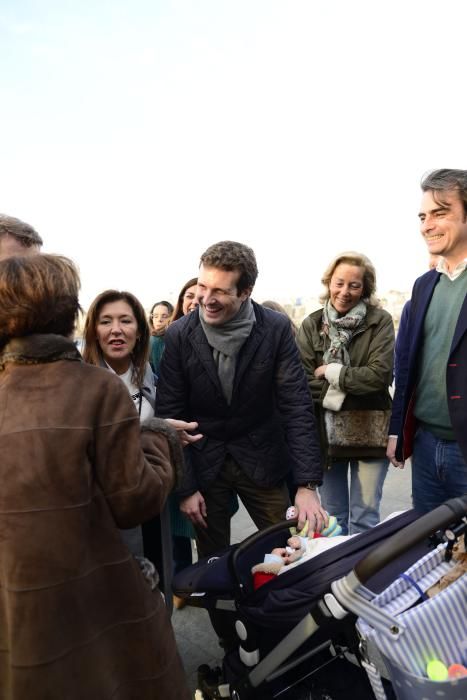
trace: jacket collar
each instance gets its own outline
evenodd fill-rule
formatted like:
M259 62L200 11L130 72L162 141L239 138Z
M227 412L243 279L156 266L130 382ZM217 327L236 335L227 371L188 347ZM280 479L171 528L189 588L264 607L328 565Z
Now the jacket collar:
M147 362L142 386L139 388L143 395L148 401L153 409L155 408L155 389L156 379L149 362ZM114 370L106 363L101 353L99 353L99 366L116 374Z
M81 356L73 341L60 335L50 334L34 334L27 336L14 338L10 340L0 353L0 369L3 369L6 363L23 364L39 364L53 362L64 359L69 360L82 361Z

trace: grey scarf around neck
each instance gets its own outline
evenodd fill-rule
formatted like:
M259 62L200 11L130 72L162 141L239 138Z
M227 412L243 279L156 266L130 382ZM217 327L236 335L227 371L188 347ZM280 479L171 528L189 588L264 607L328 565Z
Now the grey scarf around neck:
M238 353L250 334L256 319L251 299L248 297L242 304L237 315L222 325L218 326L207 324L204 318L201 306L199 312L200 322L209 344L213 349L213 357L225 399L230 406L231 401Z
M330 363L338 363L346 366L350 366L350 359L348 351L348 347L354 335L359 329L365 320L367 312L367 305L362 301L359 302L345 314L340 317L329 299L324 306L323 311L323 317L322 330L323 334L329 336L330 342L330 346L323 355L323 361L325 364Z

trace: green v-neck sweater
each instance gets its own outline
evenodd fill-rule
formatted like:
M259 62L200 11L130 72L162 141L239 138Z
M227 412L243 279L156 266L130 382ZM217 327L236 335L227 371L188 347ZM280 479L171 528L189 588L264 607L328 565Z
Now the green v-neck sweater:
M446 274L442 274L438 283L435 287L424 322L422 347L416 391L414 413L420 424L440 439L455 440L448 409L446 382L446 370L451 346L458 317L467 292L467 269L453 281Z

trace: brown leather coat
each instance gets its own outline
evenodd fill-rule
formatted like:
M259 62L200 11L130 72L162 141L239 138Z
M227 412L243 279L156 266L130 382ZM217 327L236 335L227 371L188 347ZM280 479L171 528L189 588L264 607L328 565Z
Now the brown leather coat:
M153 593L122 541L118 528L133 527L159 512L173 484L173 464L181 459L181 450L172 428L154 418L142 433L134 406L122 381L106 370L83 363L72 342L53 335L14 339L0 355L0 700L186 700L190 697L165 606L158 590Z

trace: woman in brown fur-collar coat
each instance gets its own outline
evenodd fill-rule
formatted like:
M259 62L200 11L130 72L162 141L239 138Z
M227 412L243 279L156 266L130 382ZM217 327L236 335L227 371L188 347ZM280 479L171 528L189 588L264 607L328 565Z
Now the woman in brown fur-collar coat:
M153 419L140 431L139 419L127 390L119 378L106 370L83 363L70 337L78 309L78 275L71 261L58 256L42 255L0 261L0 700L187 700L190 696L165 606L157 587L153 592L119 536L118 528L132 527L158 514L174 482L174 466L181 464L181 449L175 433L165 422Z

